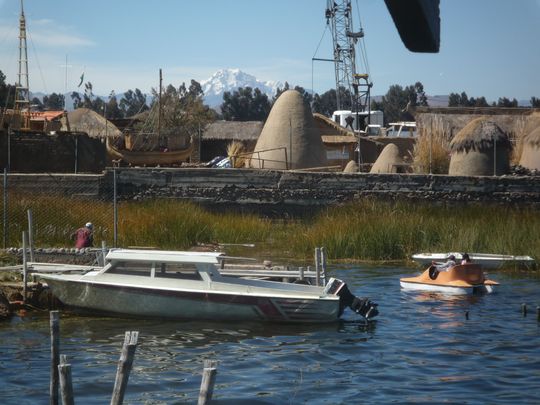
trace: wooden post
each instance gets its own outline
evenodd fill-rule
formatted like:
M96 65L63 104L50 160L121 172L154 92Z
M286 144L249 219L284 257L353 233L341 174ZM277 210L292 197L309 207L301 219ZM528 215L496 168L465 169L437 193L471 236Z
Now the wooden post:
M139 331L131 331L133 332L125 331L125 338L118 364L116 377L112 396L110 404L113 405L118 405L122 404L132 366L138 339Z
M58 365L58 369L62 402L63 405L74 405L73 390L72 384L71 365L67 363L67 355L60 355L60 364Z
M22 237L23 259L23 303L26 304L27 294L27 284L28 274L27 253L27 236L25 231L23 231L22 233Z
M51 360L50 383L50 405L58 405L58 396L59 376L58 372L59 358L59 311L50 311L50 325L51 347Z
M304 272L305 268L303 267L299 267L299 278L302 282L304 279Z
M525 303L522 303L522 314L525 318L527 315L527 307Z
M30 261L34 263L34 258L33 237L33 221L32 210L28 208L27 212L28 218L28 237L30 256Z
M198 405L205 405L209 403L212 398L214 385L217 372L217 362L212 360L205 360L204 365L201 384L199 396L198 401Z

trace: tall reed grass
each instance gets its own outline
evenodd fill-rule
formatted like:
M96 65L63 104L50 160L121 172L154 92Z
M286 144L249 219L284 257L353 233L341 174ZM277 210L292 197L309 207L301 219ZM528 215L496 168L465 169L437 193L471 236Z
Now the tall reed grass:
M413 150L411 154L416 173L448 174L450 160L450 131L444 124L441 118L432 121L431 126L421 129Z
M292 220L272 220L254 215L211 212L191 203L174 200L156 200L140 202L123 202L119 205L118 244L124 247L132 246L168 249L186 249L201 243L254 243L268 251L300 259L311 258L315 246L325 246L331 259L367 260L380 261L403 260L418 252L436 252L458 251L531 255L540 260L540 211L530 208L515 208L491 205L455 206L435 205L431 203L388 202L367 199L338 207L327 208L308 218ZM72 246L70 234L88 220L94 221L96 245L104 239L110 247L113 241L112 204L67 198L34 196L30 198L22 197L10 203L10 245L20 245L20 236L27 223L26 211L29 207L33 211L35 245L41 247Z

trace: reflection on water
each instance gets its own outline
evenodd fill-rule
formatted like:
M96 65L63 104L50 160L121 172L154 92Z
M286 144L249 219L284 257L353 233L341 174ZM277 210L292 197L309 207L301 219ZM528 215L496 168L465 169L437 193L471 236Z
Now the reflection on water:
M332 269L332 275L345 279L355 294L369 296L379 304L380 314L376 321L366 324L349 312L343 321L324 325L297 325L230 322L180 322L79 316L63 313L61 319L61 352L67 355L72 366L75 401L82 404L102 404L110 400L118 358L126 330L138 330L140 334L135 360L126 395L126 403L170 404L196 403L204 358L219 361L214 397L217 404L280 404L391 403L442 403L535 403L540 393L540 359L538 355L540 327L533 312L527 317L521 316L520 305L524 301L534 308L540 303L539 280L491 274L502 285L495 294L465 297L400 291L398 279L408 270L396 268L361 268L349 266ZM0 324L0 404L21 404L47 403L49 377L49 313L33 313L29 316Z

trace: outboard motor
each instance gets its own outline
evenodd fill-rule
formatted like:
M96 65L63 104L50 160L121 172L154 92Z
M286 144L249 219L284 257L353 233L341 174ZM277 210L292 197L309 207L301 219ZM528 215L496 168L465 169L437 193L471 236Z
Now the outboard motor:
M368 320L378 315L377 304L372 302L367 298L360 298L353 295L347 287L346 283L339 279L331 278L327 284L324 291L330 294L334 294L338 295L340 299L339 316L341 316L345 308L349 307L356 313Z

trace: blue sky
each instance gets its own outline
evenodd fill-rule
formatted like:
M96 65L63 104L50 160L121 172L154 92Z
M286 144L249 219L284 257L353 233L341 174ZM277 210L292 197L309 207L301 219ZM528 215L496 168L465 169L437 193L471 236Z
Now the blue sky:
M171 0L91 0L26 0L24 4L28 30L28 50L31 92L51 92L75 91L83 70L87 81L92 82L96 94L107 95L114 89L117 93L137 88L145 92L158 85L158 69L163 68L164 83L178 85L191 79L202 81L221 68L239 68L263 81L274 80L311 88L320 93L334 87L333 66L319 61L312 65L312 57L331 58L331 37L324 16L326 0L201 0L197 1ZM484 96L490 101L502 96L528 101L532 95L540 98L540 0L441 0L441 51L437 54L413 54L403 46L383 0L352 0L355 16L359 13L366 36L365 41L374 95L385 94L391 84L409 85L421 80L428 95L438 95L466 91L469 96ZM0 0L0 69L11 83L16 81L18 54L18 30L19 0ZM322 45L314 54L323 35Z

